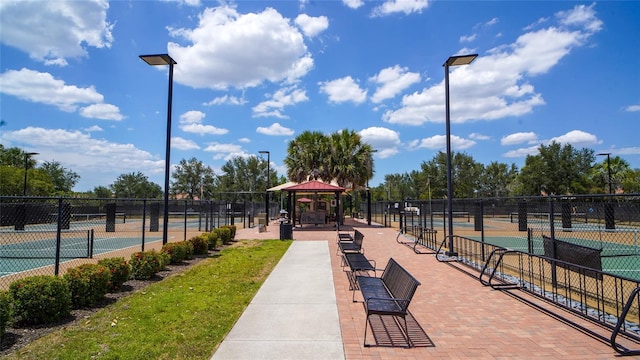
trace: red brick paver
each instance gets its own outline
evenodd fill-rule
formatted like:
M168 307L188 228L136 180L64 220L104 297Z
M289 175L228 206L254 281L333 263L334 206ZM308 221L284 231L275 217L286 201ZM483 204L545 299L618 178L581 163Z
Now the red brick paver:
M390 257L394 258L421 282L409 309L434 345L407 349L400 347L363 346L365 315L361 295L356 292L356 303L352 303L352 295L347 277L341 265L340 256L336 255L336 233L334 228L308 226L294 229L293 236L296 241L329 240L334 282L346 360L419 359L515 359L611 359L616 357L616 352L605 342L589 335L512 296L506 291L495 290L481 285L479 281L453 266L438 262L433 255L416 255L411 248L395 242L397 232L393 229L370 226L360 223L353 223L365 236L363 246L367 258L376 260L378 268L383 268ZM270 225L267 232L258 234L257 229L245 229L238 232L237 238L279 238L278 225ZM576 320L582 325L606 335L606 331L584 321ZM366 343L371 344L375 342L369 331ZM519 296L525 294L516 290ZM554 310L563 313L559 308Z

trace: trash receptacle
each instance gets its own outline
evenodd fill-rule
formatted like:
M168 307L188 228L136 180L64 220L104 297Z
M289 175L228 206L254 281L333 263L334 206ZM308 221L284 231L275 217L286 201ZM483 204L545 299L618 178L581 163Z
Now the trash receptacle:
M284 222L280 224L280 240L293 239L292 232L292 228L293 230L292 224Z

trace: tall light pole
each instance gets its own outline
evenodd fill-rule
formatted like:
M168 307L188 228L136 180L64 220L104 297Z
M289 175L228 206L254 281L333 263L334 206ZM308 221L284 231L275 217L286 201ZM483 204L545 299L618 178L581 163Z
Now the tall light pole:
M172 105L173 81L173 68L177 63L167 54L156 54L154 55L140 55L139 57L148 64L152 66L169 65L168 95L167 116L166 143L165 166L164 195L163 229L163 244L168 243L168 236L169 190L170 164L171 127Z
M608 179L607 183L608 181L609 194L612 194L611 168L610 163L610 157L611 153L599 153L596 155L601 156L605 156L606 154L607 160L607 165Z
M447 195L448 217L448 227L449 247L448 256L457 256L457 254L454 250L453 239L453 196L452 173L452 161L451 146L450 115L449 84L449 66L469 65L479 54L471 54L469 55L462 55L450 56L443 65L445 72L445 102L446 124L446 142L447 164Z
M24 171L25 169L24 176L24 181L23 196L26 196L27 194L27 180L28 164L28 160L30 156L39 155L39 153L35 152L29 152L24 154Z
M269 197L268 190L270 187L270 152L268 151L259 151L260 154L267 154L267 187L265 193L265 210L266 216L265 214L266 223L264 224L268 225L269 221Z

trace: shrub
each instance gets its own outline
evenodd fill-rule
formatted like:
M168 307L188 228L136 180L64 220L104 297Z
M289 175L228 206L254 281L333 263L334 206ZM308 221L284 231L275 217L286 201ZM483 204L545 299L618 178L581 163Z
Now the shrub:
M103 299L105 295L108 291L111 278L111 274L109 268L99 264L85 264L69 269L63 278L69 283L69 288L71 292L72 306L75 309L94 306Z
M98 264L104 266L109 269L111 276L109 284L108 291L111 292L119 291L124 283L130 278L131 274L131 270L130 266L123 257L114 257L112 258L107 258L99 260Z
M209 250L206 234L201 234L203 235L193 237L187 240L193 244L194 251L194 255L206 255L208 252L208 248Z
M12 302L13 320L18 324L30 325L47 324L56 322L66 317L70 316L71 304L71 294L68 282L62 278L54 276L45 275L29 277L17 280L10 284L9 291Z
M231 241L231 229L227 227L220 227L213 230L216 232L224 245L229 244Z
M235 239L237 228L237 226L235 225L223 225L219 227L222 228L227 228L229 229L231 233L230 236L230 240L231 240Z
M168 254L170 257L170 263L176 264L180 263L185 260L187 251L185 244L181 242L175 243L168 243L162 246L162 252Z
M203 234L207 242L209 251L210 250L214 250L218 247L221 242L219 236L216 232L213 231L208 233Z
M133 279L140 280L146 280L151 278L167 264L163 264L166 258L164 258L155 251L146 251L144 252L137 252L132 254L129 263L131 267L131 274Z
M0 291L0 344L2 344L5 334L6 330L6 326L9 321L10 317L10 299L9 294L5 291Z
M185 260L190 260L194 258L194 244L189 241L184 241L182 242L186 250Z

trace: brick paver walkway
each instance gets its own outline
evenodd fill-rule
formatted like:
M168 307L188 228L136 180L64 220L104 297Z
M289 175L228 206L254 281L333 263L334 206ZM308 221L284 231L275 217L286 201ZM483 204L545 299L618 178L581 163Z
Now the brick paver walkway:
M346 359L350 360L413 359L439 358L444 359L541 359L611 359L616 357L616 353L607 343L584 332L510 295L508 291L493 290L480 284L478 280L453 266L438 262L433 255L417 255L409 248L395 241L397 232L393 229L369 226L361 223L352 224L365 234L364 247L367 258L377 260L377 268L383 268L390 257L394 258L421 282L409 308L416 321L424 331L422 335L415 333L420 345L412 348L381 346L363 347L365 316L361 295L356 292L356 303L352 302L352 295L347 277L341 265L341 258L336 253L335 228L308 226L294 229L293 236L296 241L329 240L335 290ZM238 238L279 238L278 225L270 225L268 232L258 233L256 229L245 229L238 232ZM578 319L578 323L607 335L606 331ZM383 328L377 327L376 336L384 343ZM367 344L375 344L376 340L369 331L367 338ZM566 317L572 317L558 308L554 310ZM525 294L516 290L519 296Z

